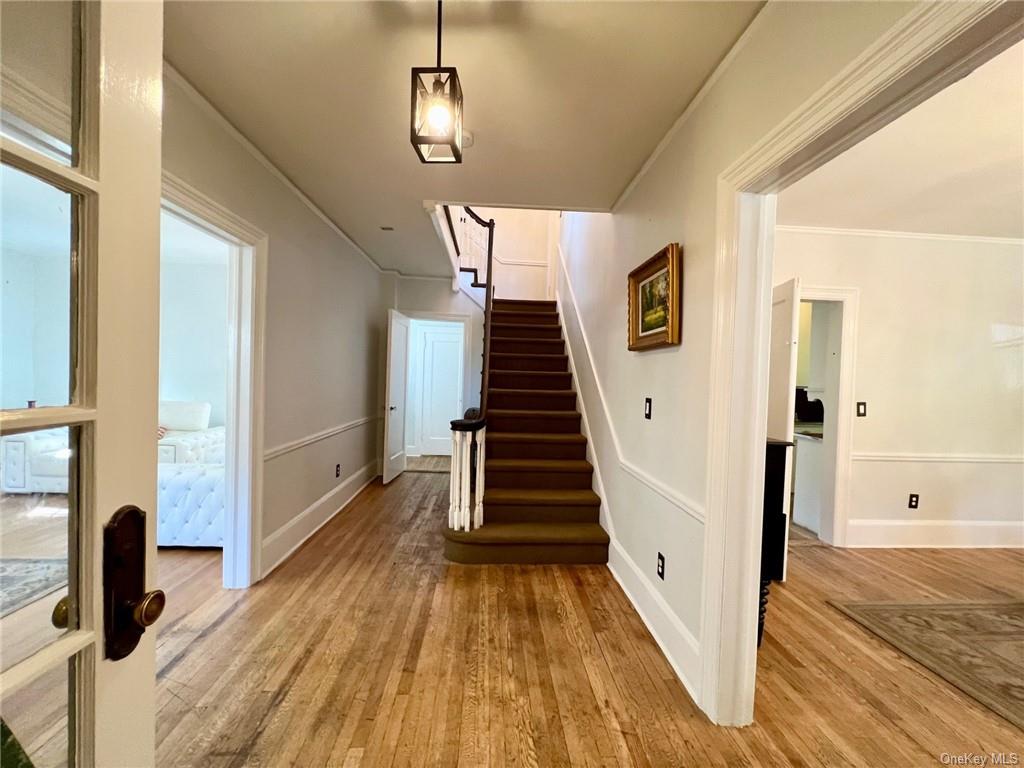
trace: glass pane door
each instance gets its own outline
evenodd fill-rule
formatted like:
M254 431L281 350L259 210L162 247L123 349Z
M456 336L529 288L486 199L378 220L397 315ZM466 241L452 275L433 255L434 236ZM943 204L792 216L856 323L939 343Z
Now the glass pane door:
M162 9L159 3L0 2L0 399L0 765L152 765L154 761L154 629L127 651L108 634L115 623L132 628L132 602L104 601L104 565L124 558L103 558L105 527L119 509L131 504L143 510L143 526L122 553L137 552L139 590L152 589L155 560L156 439L162 46Z

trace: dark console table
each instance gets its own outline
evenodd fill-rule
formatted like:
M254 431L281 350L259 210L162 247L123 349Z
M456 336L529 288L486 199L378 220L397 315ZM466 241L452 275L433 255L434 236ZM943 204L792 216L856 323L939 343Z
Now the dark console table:
M761 646L771 580L782 580L785 561L788 520L785 501L785 480L787 452L794 443L769 438L766 446L760 575L760 591L757 644Z

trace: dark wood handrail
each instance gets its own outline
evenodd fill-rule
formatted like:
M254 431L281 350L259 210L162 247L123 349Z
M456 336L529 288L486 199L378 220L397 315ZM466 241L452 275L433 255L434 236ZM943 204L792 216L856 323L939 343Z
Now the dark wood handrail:
M484 316L483 361L481 383L480 409L473 419L463 419L452 423L452 428L458 431L474 431L472 425L478 429L485 424L487 408L487 392L489 383L491 334L491 318L494 295L494 284L491 278L493 266L495 220L485 220L468 206L462 206L465 211L475 223L488 230L487 260L484 284L485 289ZM449 207L446 203L443 207L447 223L458 258L462 256Z
M488 228L488 236L485 303L484 312L483 368L482 373L481 404L481 418L486 419L487 413L487 397L489 385L492 312L494 294L493 267L493 253L495 222L493 219L485 221L468 206L464 209L478 225Z
M447 224L454 247L457 259L461 257L461 252L457 236L453 222L449 206L446 203L443 208Z

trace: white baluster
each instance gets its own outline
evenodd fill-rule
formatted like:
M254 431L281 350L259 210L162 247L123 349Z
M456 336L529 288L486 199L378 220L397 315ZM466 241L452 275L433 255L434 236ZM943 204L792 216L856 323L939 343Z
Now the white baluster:
M470 531L470 509L471 449L472 433L462 433L463 445L460 454L460 469L459 518L460 530Z
M486 455L485 446L485 442L486 428L481 428L477 434L477 441L476 458L477 462L476 473L476 493L473 528L478 528L483 525L483 505L485 469L485 459Z
M450 473L450 498L448 524L450 529L457 529L457 518L458 502L457 493L460 486L458 481L460 464L459 458L460 444L460 437L462 433L456 431L452 431L452 449Z

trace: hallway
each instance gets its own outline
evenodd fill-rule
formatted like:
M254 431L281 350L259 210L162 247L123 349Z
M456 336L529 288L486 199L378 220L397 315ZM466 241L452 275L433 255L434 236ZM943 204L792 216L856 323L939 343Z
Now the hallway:
M458 566L442 560L440 529L446 514L447 477L440 474L405 474L386 488L375 482L267 580L248 591L224 591L205 551L161 552L161 580L170 597L158 640L158 764L162 766L298 766L699 765L935 765L941 752L1008 750L1021 743L1020 732L825 605L824 599L969 598L1010 598L999 575L1021 567L1021 553L1002 550L838 551L823 547L794 547L790 581L774 587L765 640L759 659L756 725L742 729L717 729L691 702L631 605L604 566Z

